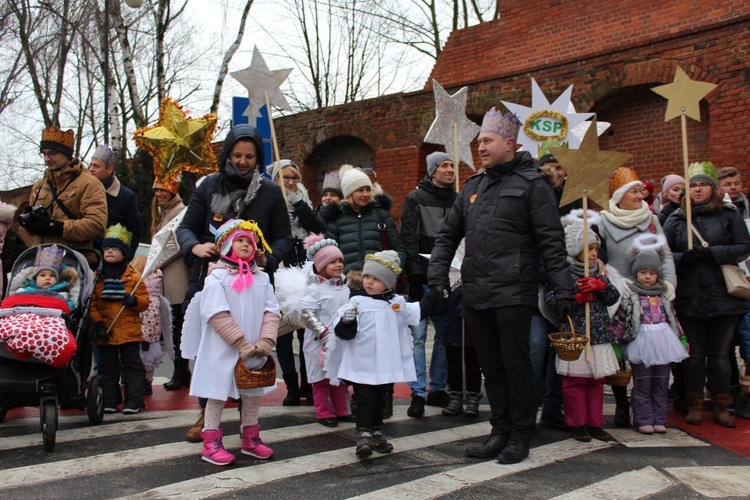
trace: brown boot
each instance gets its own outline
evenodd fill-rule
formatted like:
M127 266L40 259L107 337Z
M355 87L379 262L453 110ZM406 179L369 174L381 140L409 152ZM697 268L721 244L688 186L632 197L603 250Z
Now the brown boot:
M713 420L723 427L732 428L736 427L736 424L728 412L728 406L731 400L731 396L728 394L718 394L713 399Z
M192 427L187 431L185 439L189 442L201 442L202 440L201 433L203 429L204 425L204 415L205 409L201 409L199 417Z
M685 423L692 425L701 425L702 421L703 403L703 394L695 392L686 393L689 408L688 413L685 419Z

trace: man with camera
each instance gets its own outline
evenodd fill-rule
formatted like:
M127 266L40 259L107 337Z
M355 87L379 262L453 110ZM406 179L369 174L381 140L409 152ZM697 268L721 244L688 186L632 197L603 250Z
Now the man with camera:
M91 175L80 175L86 171L83 162L79 159L73 159L74 135L73 130L63 131L51 126L43 130L40 146L40 153L47 167L43 177L35 182L32 187L29 204L19 219L19 224L29 234L27 240L32 247L44 243L59 243L74 247L92 247L93 241L104 233L107 220L107 205L104 187L101 182Z

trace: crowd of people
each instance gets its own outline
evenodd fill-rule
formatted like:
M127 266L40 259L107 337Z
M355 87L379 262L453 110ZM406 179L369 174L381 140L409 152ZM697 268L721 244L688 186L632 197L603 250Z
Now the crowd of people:
M454 160L440 151L426 156L426 176L404 200L399 229L390 212L393 202L367 170L346 165L325 175L320 207L314 207L297 163L283 159L266 167L261 134L251 125L237 125L227 134L219 158L219 172L203 178L185 206L179 194L180 179L153 184L151 237L177 217L182 218L175 232L182 254L143 281L143 262L130 264L141 237L141 219L135 195L114 174L121 157L106 144L98 147L88 168L74 156L73 133L45 128L39 150L48 169L32 187L30 206L19 222L31 246L49 243L101 249L104 263L92 297L96 368L102 380L105 413L134 414L144 410L155 368L161 363L160 336L173 358L174 370L165 390L186 389L199 400L201 412L185 439L203 443L201 459L216 465L231 465L236 457L224 448L220 420L227 399L240 401L241 453L262 460L274 455L260 437L259 399L276 388L275 380L266 380L274 348L287 393L283 405L311 404L319 424L332 427L347 421L356 423L356 457L391 452L383 424L393 413L394 384L407 383L412 393L407 416L423 418L426 404L441 407L443 416L477 417L485 394L490 406L490 435L483 443L467 447L466 455L512 465L526 459L541 406L540 424L568 432L577 441L611 440L603 414L604 386L610 381L616 404L614 424L645 434L666 433L669 393L688 424L701 425L705 396L710 395L714 421L727 428L736 426L729 410L750 419L750 396L741 393L733 338L739 338L741 359L750 364L750 317L747 300L728 293L721 266L743 264L750 254L749 207L740 172L731 167L718 170L708 162L691 164L688 180L675 173L665 176L655 197L653 183L640 181L632 168L622 168L611 178L609 207L583 214L580 201L559 207L567 174L551 153L534 159L515 144L521 122L492 108L484 117L477 143L483 169L456 191ZM44 246L23 288L62 293L69 300L70 279ZM273 288L278 268L299 268L306 286L294 310L282 310ZM590 331L589 345L577 360L558 359L547 334ZM11 225L16 207L0 204L0 249L4 258L16 249ZM632 389L606 378L632 370ZM429 364L425 350L430 320L435 332ZM299 369L292 345L299 342Z

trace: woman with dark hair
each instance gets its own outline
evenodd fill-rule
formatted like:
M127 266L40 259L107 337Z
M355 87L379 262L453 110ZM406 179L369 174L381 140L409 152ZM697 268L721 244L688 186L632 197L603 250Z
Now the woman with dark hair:
M191 196L185 216L176 231L177 238L186 260L190 267L190 279L185 300L186 306L198 291L202 290L209 263L217 261L219 254L214 242L216 230L225 222L231 219L252 220L256 222L270 246L271 252L256 251L254 260L273 280L273 274L282 260L291 252L293 243L290 223L285 202L280 187L264 177L263 139L259 131L250 125L238 125L230 131L225 139L219 159L219 172L205 177ZM203 411L201 416L188 433L187 440L199 443L203 422Z
M684 199L681 207L666 220L664 231L676 262L678 282L674 306L690 346L688 359L682 362L689 409L685 422L696 426L702 424L703 392L706 377L713 400L713 420L723 427L735 427L735 423L728 412L730 368L727 354L731 340L739 320L747 312L747 300L728 295L721 264L736 264L750 255L750 235L741 214L732 207L725 206L716 188L716 168L708 162L691 164L689 171L689 194L692 208L693 248L688 250L688 227Z

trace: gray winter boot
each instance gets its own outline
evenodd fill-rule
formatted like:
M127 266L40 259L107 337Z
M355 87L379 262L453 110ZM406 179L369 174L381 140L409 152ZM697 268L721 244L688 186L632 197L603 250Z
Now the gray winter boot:
M357 436L357 441L355 453L358 457L367 457L372 455L372 451L371 442L373 437L372 432L368 429L362 429L357 431L356 438Z
M465 414L466 417L478 417L479 413L479 401L483 396L481 392L467 392L467 398Z
M462 392L454 391L449 392L450 399L448 404L442 411L443 416L454 416L463 413L463 396Z

